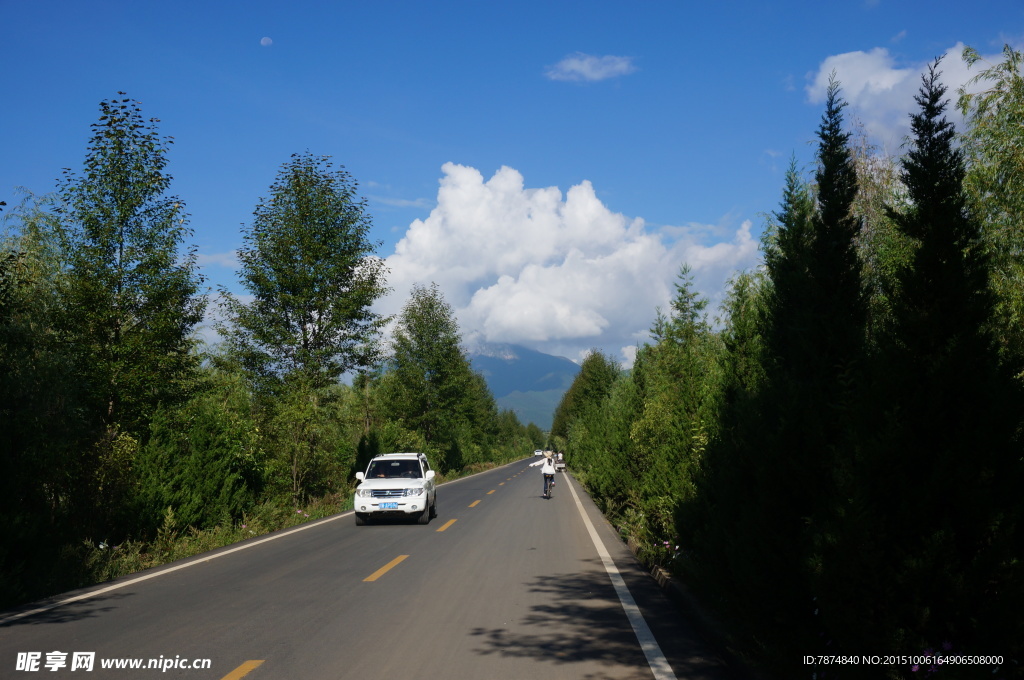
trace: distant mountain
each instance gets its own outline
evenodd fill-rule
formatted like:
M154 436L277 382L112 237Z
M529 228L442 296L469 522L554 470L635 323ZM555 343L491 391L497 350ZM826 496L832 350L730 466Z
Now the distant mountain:
M524 424L533 423L546 432L550 431L553 421L554 412L566 391L562 389L536 392L513 392L502 397L496 397L495 401L501 410L511 410L515 412L520 422Z
M472 367L483 375L500 408L513 410L524 424L532 422L545 431L550 429L554 411L564 393L571 385L580 367L567 358L549 355L517 345L486 343L470 348L468 352Z

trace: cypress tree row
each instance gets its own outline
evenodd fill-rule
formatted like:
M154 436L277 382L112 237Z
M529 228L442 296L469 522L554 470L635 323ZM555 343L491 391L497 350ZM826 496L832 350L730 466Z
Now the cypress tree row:
M900 164L851 152L837 81L831 80L819 133L817 172L809 186L791 164L780 207L764 240L765 269L736 277L726 300L724 326L713 334L696 322L694 296L682 285L673 318L658 317L653 344L639 349L635 366L568 427L570 464L646 560L666 564L701 592L730 628L733 645L778 677L911 677L916 672L947 677L1017 677L1024 636L1024 493L1024 409L1014 302L1022 297L1018 282L1020 200L992 179L1018 162L1019 54L1010 51L1006 64L984 73L997 86L976 100L961 100L977 125L970 138L975 172L967 194L965 159L946 110L936 63L927 72L911 118L912 144ZM1002 666L805 666L804 654L853 655L880 649L903 655L1002 655ZM674 501L678 548L658 554L658 545L676 542L664 520L664 499ZM993 275L992 244L1007 244L996 259L1005 270ZM686 430L695 425L708 437L706 451ZM980 206L987 220L984 231L975 211Z
M736 383L734 358L728 357L725 375L732 380L723 388L721 435L710 444L707 468L698 484L698 510L683 531L698 560L715 568L704 567L703 575L718 592L728 594L729 612L738 626L749 626L748 634L770 640L783 664L796 647L817 651L813 620L814 576L824 532L824 510L834 497L833 469L844 454L843 441L850 424L852 389L861 359L866 311L856 247L859 222L851 213L857 187L848 133L843 131L843 101L834 78L828 88L825 112L819 129L818 164L814 194L804 185L793 165L788 170L782 204L765 248L764 311L744 314L755 324L731 342L757 350L763 378L744 370L748 388Z
M892 322L879 333L877 354L872 361L872 402L865 404L857 460L840 492L851 500L844 515L843 539L824 567L832 600L828 624L844 638L881 644L895 638L922 649L954 648L959 653L984 653L980 649L1011 649L1021 638L1020 616L1014 610L1021 602L1021 465L1019 433L1022 405L1019 387L1000 367L997 346L990 332L994 303L988 284L989 270L980 228L964 189L965 167L952 124L943 116L947 105L936 62L931 66L915 99L920 109L912 117L913 146L902 161L901 179L907 190L907 204L891 208L890 216L902 234L915 244L910 263L897 274L895 287L887 293L893 304Z

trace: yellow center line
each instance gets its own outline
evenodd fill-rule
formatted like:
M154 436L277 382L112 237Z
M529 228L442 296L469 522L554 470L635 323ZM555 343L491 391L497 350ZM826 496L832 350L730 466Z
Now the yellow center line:
M476 500L467 507L471 508L474 507L480 503L481 502L480 500Z
M365 582L374 582L390 570L410 556L408 555L401 555L379 569L371 575L363 580Z
M250 672L264 663L264 660L248 660L225 676L221 680L238 680L246 675Z
M439 528L438 527L437 532L442 532L444 531L451 526L458 520L455 519L451 519Z
M503 482L498 484L500 485L499 486L506 484Z
M491 490L486 493L489 495L495 493L496 490Z

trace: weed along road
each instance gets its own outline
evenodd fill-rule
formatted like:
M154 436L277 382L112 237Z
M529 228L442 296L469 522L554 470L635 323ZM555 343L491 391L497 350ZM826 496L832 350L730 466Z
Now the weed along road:
M541 498L541 474L525 460L438 487L438 516L427 525L382 523L356 527L351 512L270 535L0 615L0 678L58 677L324 680L329 678L388 679L480 678L518 680L535 677L572 679L731 678L650 578L636 563L580 487L566 475L559 475L552 499Z

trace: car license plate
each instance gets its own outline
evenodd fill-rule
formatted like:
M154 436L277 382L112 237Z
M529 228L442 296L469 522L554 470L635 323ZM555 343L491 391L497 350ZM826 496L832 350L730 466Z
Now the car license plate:
M380 509L398 509L398 502L382 502L378 505Z

